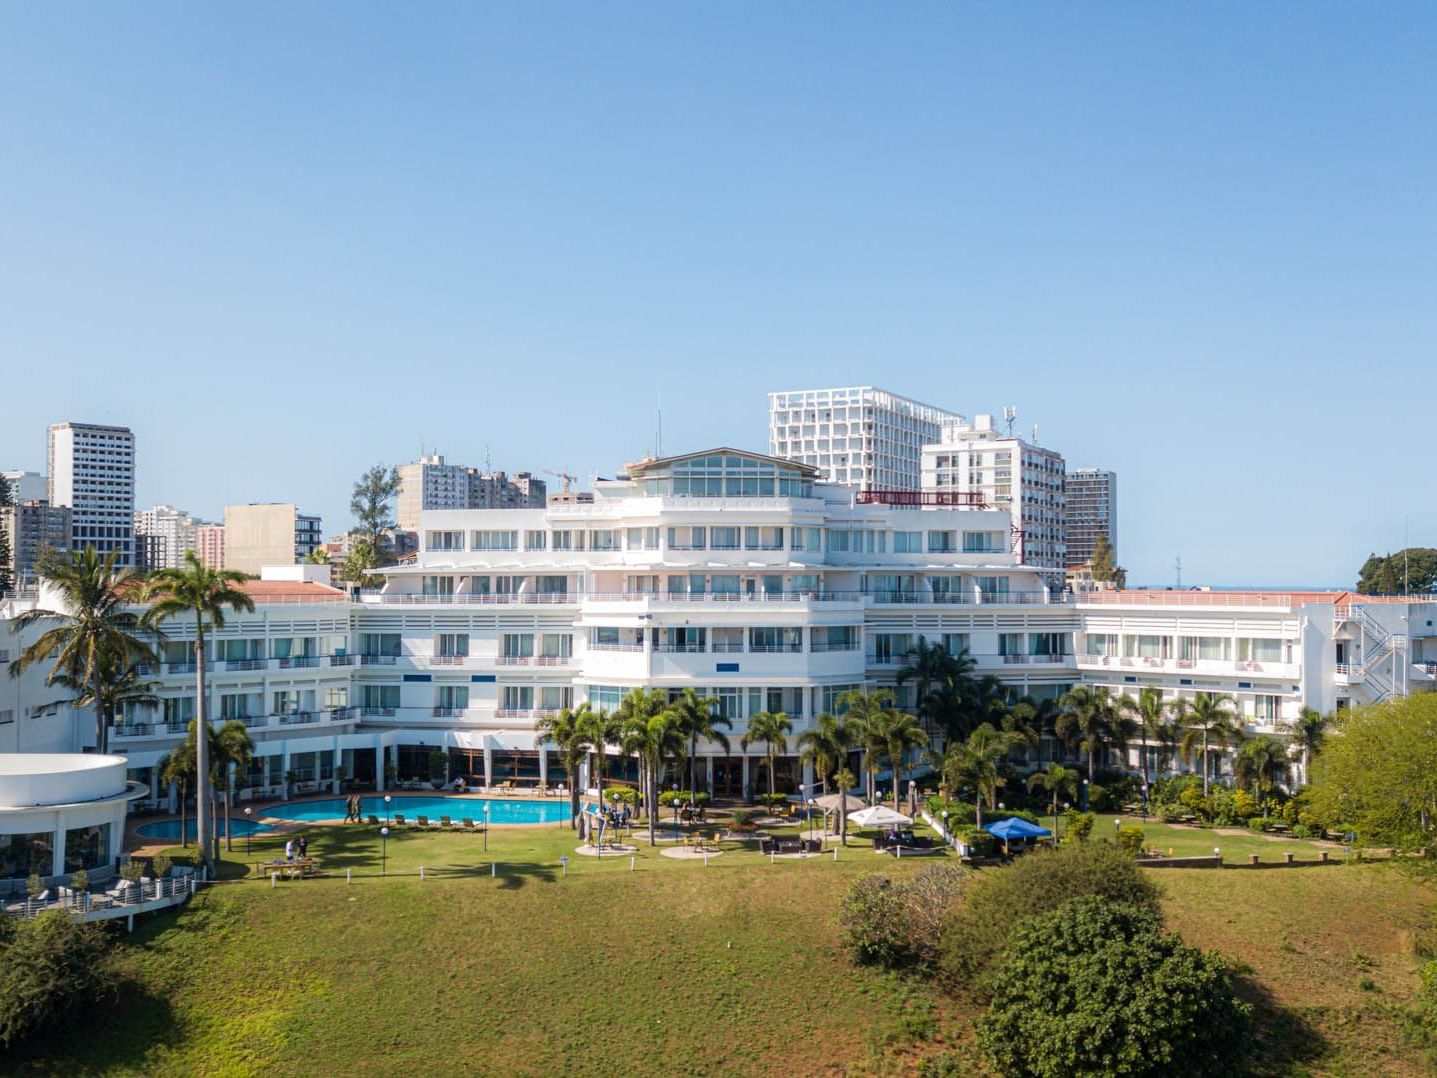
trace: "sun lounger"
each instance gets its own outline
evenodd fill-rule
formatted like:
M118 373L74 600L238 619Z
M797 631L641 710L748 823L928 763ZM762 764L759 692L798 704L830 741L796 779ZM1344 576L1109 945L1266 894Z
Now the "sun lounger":
M464 818L462 821L462 829L466 831L472 831L476 830L474 820L470 818Z
M431 826L428 819L424 814L417 817L417 828L427 830Z
M379 820L377 815L367 815L367 822L369 826L379 826Z
M396 827L408 827L404 815L395 813L394 818L394 823Z
M439 827L443 830L449 830L451 827L451 818L446 815L440 817Z

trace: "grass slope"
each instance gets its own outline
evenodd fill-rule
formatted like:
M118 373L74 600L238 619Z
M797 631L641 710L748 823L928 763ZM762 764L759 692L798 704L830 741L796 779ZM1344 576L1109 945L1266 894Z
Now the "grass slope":
M336 875L327 880L280 883L236 878L203 894L182 913L152 917L125 940L123 962L132 984L123 1001L90 1030L11 1066L22 1071L59 1074L386 1074L434 1067L534 1075L561 1069L584 1074L909 1073L917 1056L968 1040L974 1015L930 990L850 967L839 948L835 914L847 885L864 871L913 872L921 862L893 862L856 847L840 858L771 863L756 852L729 852L709 864L673 861L642 845L635 861L573 857L563 878L557 860L576 845L572 833L556 827L495 830L487 858L476 835L408 834L389 839L389 871L429 873L378 879L378 837L365 827L314 827L310 847ZM1402 1045L1397 1011L1416 991L1410 939L1431 904L1431 890L1388 864L1265 871L1167 871L1154 874L1166 891L1169 920L1193 943L1219 949L1244 965L1263 1014L1262 1070L1268 1073L1425 1074L1419 1055ZM245 871L240 841L226 870L235 878ZM274 851L283 841L272 836L254 843L256 856ZM490 857L503 866L497 880L486 875Z

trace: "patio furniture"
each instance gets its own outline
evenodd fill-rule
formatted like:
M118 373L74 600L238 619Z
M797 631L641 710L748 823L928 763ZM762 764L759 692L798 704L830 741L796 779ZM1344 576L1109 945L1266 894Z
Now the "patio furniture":
M450 817L446 815L440 817L439 827L443 830L449 830L452 826Z
M394 816L394 827L407 828L408 826L405 816L397 813Z
M475 831L476 829L474 820L471 818L464 818L462 821L462 829L466 831Z
M424 830L428 830L431 826L426 815L421 815L417 817L417 828Z
M379 826L379 820L377 815L368 815L366 821L369 826Z

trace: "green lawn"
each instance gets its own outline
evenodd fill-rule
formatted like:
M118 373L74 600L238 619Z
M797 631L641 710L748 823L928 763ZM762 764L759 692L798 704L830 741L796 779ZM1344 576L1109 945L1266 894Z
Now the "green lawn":
M1093 830L1093 836L1113 835L1115 820L1144 830L1144 846L1155 847L1166 854L1170 849L1174 856L1210 856L1215 848L1220 849L1224 864L1247 864L1250 854L1257 853L1263 862L1279 863L1287 852L1293 853L1296 860L1317 860L1321 851L1327 852L1330 858L1341 859L1344 855L1340 846L1269 834L1253 833L1244 828L1205 828L1181 825L1167 825L1150 816L1145 822L1140 816L1103 814L1099 816ZM1044 825L1051 826L1051 818Z
M705 865L663 858L643 842L634 859L574 857L575 836L564 827L494 829L487 858L479 835L403 834L389 839L387 879L379 877L379 838L372 828L310 827L311 849L333 873L329 879L281 882L245 876L243 839L229 856L226 878L179 913L148 918L123 945L123 963L132 982L123 1000L91 1034L51 1046L26 1069L53 1074L382 1074L439 1067L532 1074L565 1070L588 1075L763 1073L819 1074L910 1073L917 1057L969 1041L973 1015L930 989L851 967L839 950L836 916L844 889L859 875L876 868L907 875L923 861L893 861L856 846L839 856L772 863L755 852L729 852ZM1395 1009L1411 999L1416 983L1409 939L1431 907L1432 891L1393 866L1377 864L1269 871L1154 870L1166 893L1170 921L1195 943L1220 949L1253 970L1248 979L1264 1015L1263 1069L1270 1073L1423 1073L1421 1060L1402 1043ZM255 857L282 847L282 837L256 840ZM572 856L564 877L557 859Z

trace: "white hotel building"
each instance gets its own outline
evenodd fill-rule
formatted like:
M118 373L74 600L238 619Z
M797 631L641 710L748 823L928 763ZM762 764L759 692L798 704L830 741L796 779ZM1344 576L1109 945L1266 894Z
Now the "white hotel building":
M486 785L568 781L534 734L538 717L584 700L611 710L631 687L696 688L716 698L733 725L731 753L700 745L700 772L720 797L762 789L762 746L738 746L749 714L784 710L799 733L848 689L893 685L907 651L919 637L967 651L1017 693L1052 699L1080 680L1132 694L1151 684L1171 698L1211 690L1234 696L1249 731L1280 733L1305 705L1324 711L1434 686L1437 603L1376 600L1344 593L1110 592L1075 598L1049 588L1010 551L1005 511L868 504L852 488L817 482L814 467L728 448L632 464L622 478L597 483L593 502L526 509L425 511L415 562L387 568L384 587L352 597L321 582L324 566L285 566L248 585L257 611L233 616L211 641L210 715L246 721L256 742L257 763L243 784L253 795L280 796L288 785L329 790L340 775L385 786L387 761L400 776L427 774L431 753L445 752L449 769ZM194 709L194 682L184 624L174 623L157 678L162 707L129 713L111 739L138 781L181 737ZM38 668L17 681L0 674L0 752L73 750L91 743L92 716L55 704ZM803 779L791 743L776 775L781 789ZM0 667L29 642L0 634ZM633 774L633 763L615 758L609 774ZM20 598L0 618L37 600ZM1054 755L1045 744L1034 763Z

